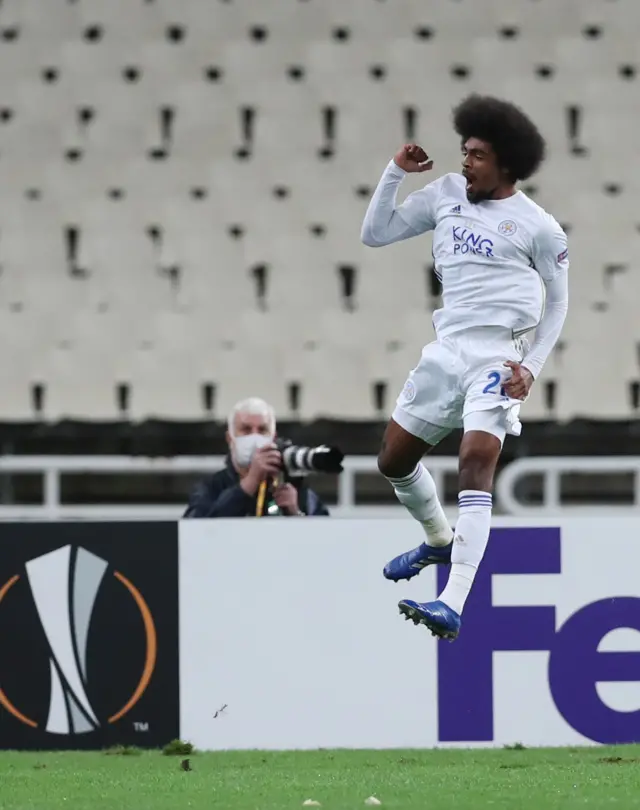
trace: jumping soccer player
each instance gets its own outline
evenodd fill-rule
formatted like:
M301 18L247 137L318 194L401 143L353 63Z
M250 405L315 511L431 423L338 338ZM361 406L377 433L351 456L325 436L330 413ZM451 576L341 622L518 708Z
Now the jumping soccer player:
M441 638L455 639L459 633L463 608L487 545L490 529L494 472L506 434L520 435L519 409L559 337L568 309L568 256L566 235L554 218L515 187L516 182L530 177L544 160L545 142L533 122L515 105L494 98L472 95L453 110L454 127L462 143L462 174L448 173L408 196L400 206L396 204L398 188L406 174L431 170L433 162L419 145L405 145L386 168L372 198L363 223L361 240L370 247L383 246L433 230L433 253L436 275L442 283L443 306L433 316L437 339L425 346L417 366L410 373L385 432L378 460L379 471L390 481L400 502L423 527L427 541L390 561L383 572L390 581L409 580L430 564L451 564L448 582L437 601L424 603L404 600L399 603L400 612ZM434 481L421 462L423 455L455 428L464 428L459 455L459 511L454 537L437 495ZM523 336L535 329L532 345Z

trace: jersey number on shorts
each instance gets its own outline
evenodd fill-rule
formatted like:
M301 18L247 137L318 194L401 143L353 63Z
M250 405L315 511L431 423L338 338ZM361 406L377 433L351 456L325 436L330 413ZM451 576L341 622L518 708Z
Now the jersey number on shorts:
M483 394L490 393L499 393L495 390L500 383L501 377L500 372L494 371L488 374L488 378L490 381L484 388L482 392ZM500 396L504 397L506 396L505 391L503 386L501 386L499 392Z

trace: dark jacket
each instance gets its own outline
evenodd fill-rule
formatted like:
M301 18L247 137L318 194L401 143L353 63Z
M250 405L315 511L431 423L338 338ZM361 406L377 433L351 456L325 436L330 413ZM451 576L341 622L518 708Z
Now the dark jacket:
M225 468L198 483L191 494L183 518L223 518L256 516L257 496L250 496L239 486L239 476L228 456ZM309 516L329 516L329 512L315 492L304 485L302 478L291 481L298 490L300 510ZM269 492L265 500L265 505L270 501Z

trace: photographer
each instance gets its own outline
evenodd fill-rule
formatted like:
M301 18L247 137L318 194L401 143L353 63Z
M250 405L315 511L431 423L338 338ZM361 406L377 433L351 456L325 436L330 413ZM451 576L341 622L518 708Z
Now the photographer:
M249 398L236 404L229 417L226 438L229 449L225 468L199 483L191 495L183 518L199 518L265 516L329 516L329 512L315 492L304 485L304 475L313 471L337 473L341 471L342 453L334 448L298 448L276 439L274 410L260 398Z

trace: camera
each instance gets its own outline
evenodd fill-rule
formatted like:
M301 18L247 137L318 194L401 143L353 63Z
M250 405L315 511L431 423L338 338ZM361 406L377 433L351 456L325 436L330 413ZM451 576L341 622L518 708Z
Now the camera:
M296 445L286 439L278 439L275 444L282 456L282 464L286 475L293 477L302 477L312 473L331 474L338 474L343 471L342 462L344 458L344 454L339 448L326 445L311 447Z

